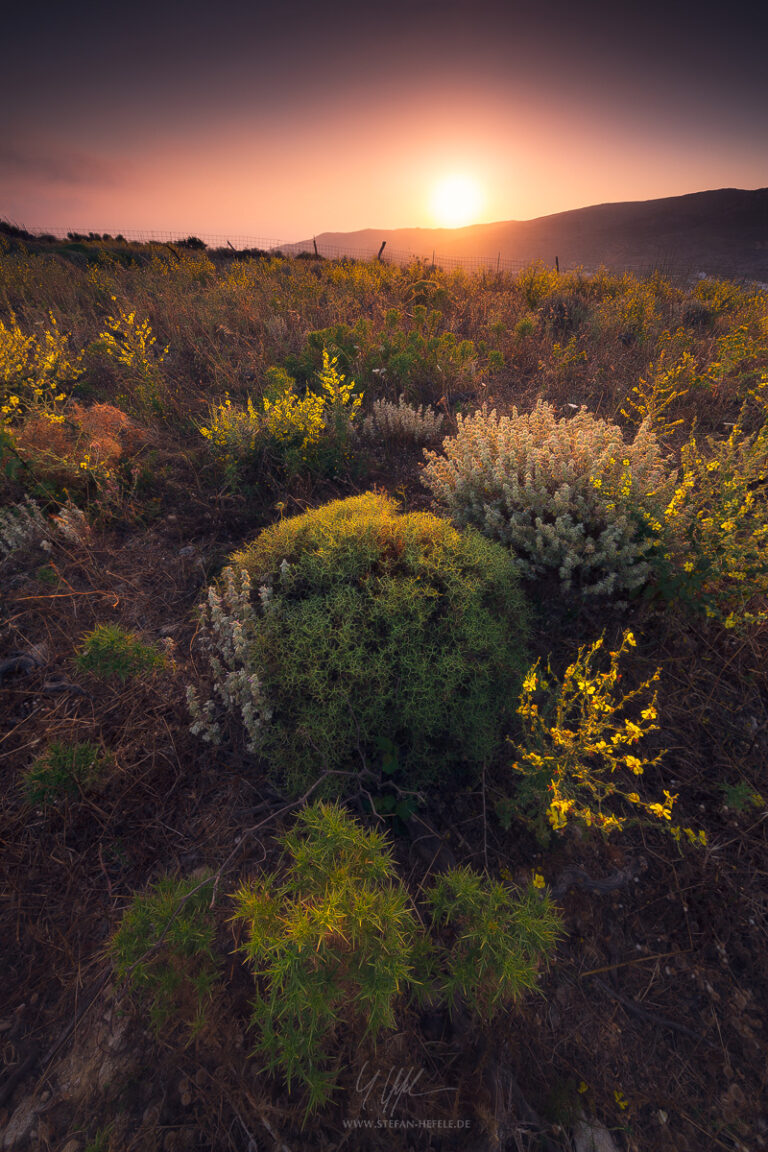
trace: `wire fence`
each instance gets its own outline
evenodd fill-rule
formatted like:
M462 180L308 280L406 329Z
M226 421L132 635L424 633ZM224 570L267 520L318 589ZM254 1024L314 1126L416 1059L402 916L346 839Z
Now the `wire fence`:
M326 259L351 259L365 261L380 259L387 264L406 265L418 261L447 271L461 269L471 272L517 273L537 262L534 258L514 258L501 254L452 256L442 254L436 249L415 251L374 245L358 249L311 240L300 243L282 241L273 237L227 234L194 233L194 237L212 249L228 249L234 252L262 251L292 257L303 254L320 256ZM589 268L576 261L561 261L554 255L540 257L539 261L545 266L566 272L581 268L589 275L603 265L615 272L628 272L642 277L659 271L668 278L683 282L702 278L706 273L691 265L664 256L637 262L610 259L594 262ZM23 230L35 236L53 236L59 239L75 236L87 240L123 240L134 243L181 244L190 238L190 232L162 230L120 230L98 233L86 229L34 226Z
M273 237L213 234L196 232L194 236L209 248L230 249L237 251L262 250L294 257L304 253L321 256L327 259L353 259L368 261L379 258L380 246L376 245L361 249L331 245L313 240L298 243L283 241ZM529 265L532 261L505 257L498 253L494 256L445 256L436 251L395 250L385 246L380 258L386 263L407 264L416 261L430 263L445 269L463 268L472 271L518 271ZM190 238L190 232L153 230L120 230L97 233L86 229L34 226L24 230L36 236L50 235L62 240L72 236L95 240L124 240L135 243L180 244Z
M190 238L190 231L130 230L120 229L98 233L88 229L67 227L51 227L33 226L25 230L37 236L50 235L62 239L72 236L110 240L122 239L134 243L180 243ZM274 238L236 235L219 235L195 233L195 237L203 241L208 248L233 248L237 250L255 249L272 250L280 247L280 241Z

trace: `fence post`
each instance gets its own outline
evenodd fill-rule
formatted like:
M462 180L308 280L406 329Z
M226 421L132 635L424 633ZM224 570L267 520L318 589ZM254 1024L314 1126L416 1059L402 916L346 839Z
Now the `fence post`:
M386 239L381 244L380 248L377 255L377 260L381 262L383 252L386 245Z
M560 271L559 261L559 257L557 255L555 258L556 271L558 275Z
M317 246L316 239L314 236L313 239L314 253L317 258L318 255L318 251Z

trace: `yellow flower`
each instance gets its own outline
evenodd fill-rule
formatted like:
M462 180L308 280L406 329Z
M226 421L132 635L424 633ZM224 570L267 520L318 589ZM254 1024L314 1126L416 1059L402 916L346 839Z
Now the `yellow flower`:
M533 873L532 879L532 883L535 888L539 889L543 889L545 886L545 881L543 875L537 871Z

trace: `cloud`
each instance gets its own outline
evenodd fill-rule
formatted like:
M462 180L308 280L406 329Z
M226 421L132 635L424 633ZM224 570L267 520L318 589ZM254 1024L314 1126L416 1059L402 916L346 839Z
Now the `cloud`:
M85 185L112 186L116 181L113 166L98 156L72 149L63 149L60 144L49 148L42 144L29 145L0 140L0 180L48 185L80 186Z

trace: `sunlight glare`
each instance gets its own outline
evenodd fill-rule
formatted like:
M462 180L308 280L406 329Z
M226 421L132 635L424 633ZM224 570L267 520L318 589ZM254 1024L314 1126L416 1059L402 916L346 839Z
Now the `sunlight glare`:
M431 211L436 222L441 226L451 228L461 227L476 222L484 199L479 185L473 178L464 175L454 174L443 178L434 188L431 203Z

